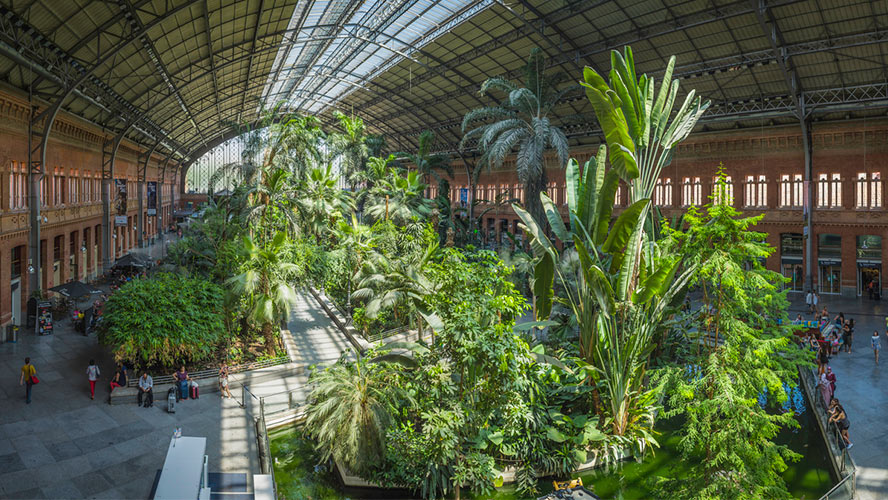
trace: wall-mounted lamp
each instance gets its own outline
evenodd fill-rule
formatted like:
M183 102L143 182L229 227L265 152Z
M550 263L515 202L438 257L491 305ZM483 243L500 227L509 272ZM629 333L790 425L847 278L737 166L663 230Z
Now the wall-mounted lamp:
M87 248L85 244L84 243L81 247L81 252L85 253L87 250Z
M48 218L44 215L42 216L43 222L44 223L48 223Z
M117 234L116 233L112 233L112 238L116 239L117 238Z
M29 265L28 268L28 273L30 274L34 274L35 272L35 267L34 269L33 265Z

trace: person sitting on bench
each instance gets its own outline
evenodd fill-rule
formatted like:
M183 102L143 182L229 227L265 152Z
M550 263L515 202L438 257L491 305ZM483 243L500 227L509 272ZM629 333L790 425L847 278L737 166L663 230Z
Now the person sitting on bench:
M138 405L142 406L143 394L145 394L145 400L144 407L149 407L153 406L153 378L146 372L143 373L139 380L139 390L137 398Z

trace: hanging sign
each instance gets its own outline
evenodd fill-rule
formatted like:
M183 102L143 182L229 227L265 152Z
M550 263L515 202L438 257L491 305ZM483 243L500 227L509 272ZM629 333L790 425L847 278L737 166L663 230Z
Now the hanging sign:
M115 226L127 226L127 184L125 179L115 179L115 196L114 200L115 212Z
M156 181L148 181L147 184L147 215L152 216L156 216L157 212L156 207L156 200L157 202L156 193L157 185Z

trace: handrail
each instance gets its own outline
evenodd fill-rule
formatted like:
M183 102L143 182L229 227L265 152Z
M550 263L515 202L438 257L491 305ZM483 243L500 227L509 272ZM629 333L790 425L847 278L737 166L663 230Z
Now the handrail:
M405 325L374 334L367 335L366 337L369 342L374 343L383 339L411 331L409 325Z
M856 467L838 428L835 422L828 422L827 406L823 399L821 391L817 389L816 380L812 369L800 367L799 374L812 389L808 392L812 403L811 411L815 412L815 418L824 422L826 426L825 431L827 435L827 447L834 460L838 460L837 464L838 472L842 476L837 484L832 487L820 500L851 499L855 497L856 491ZM845 495L843 486L850 481L849 495ZM833 450L833 443L838 453L838 457Z
M237 365L229 366L229 374L270 367L288 363L290 360L288 356L280 356L274 358ZM193 379L200 379L218 376L219 368L209 369L193 372L189 372L189 377ZM156 385L173 383L175 379L172 375L160 375L152 378ZM127 387L134 387L138 386L139 375L133 369L133 376L127 380Z

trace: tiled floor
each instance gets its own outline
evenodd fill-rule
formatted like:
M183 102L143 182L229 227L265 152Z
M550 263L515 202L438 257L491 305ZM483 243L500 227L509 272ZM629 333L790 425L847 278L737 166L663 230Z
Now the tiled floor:
M95 336L86 337L74 333L68 320L58 321L55 335L40 337L22 331L18 343L0 344L0 499L71 498L148 499L158 469L162 467L171 434L176 427L181 427L184 435L206 436L210 468L212 472L246 473L251 492L252 473L259 473L254 421L236 400L222 399L218 393L205 393L200 399L184 401L177 405L175 414L166 414L164 398L158 395L154 408L140 408L135 404L110 406L104 402L114 364L107 350L98 345ZM303 296L294 305L295 312L289 326L303 362L326 363L336 359L345 341L319 307ZM305 385L304 375L295 375L294 369L281 367L281 373L256 380L251 388L258 393L271 393ZM24 356L30 356L41 382L33 388L32 404L25 405L25 389L18 384ZM85 371L90 358L95 358L102 371L95 400L91 400Z
M833 357L830 362L837 379L835 398L839 398L847 412L851 423L849 433L853 443L850 453L857 466L857 490L859 500L888 499L888 423L885 418L888 413L888 341L885 334L885 318L888 313L888 300L878 301L821 296L822 303L833 316L843 311L846 318L855 318L855 332L851 355L843 353ZM874 329L879 331L881 344L880 365L875 364L870 338ZM805 309L804 298L799 294L792 294L791 317Z

